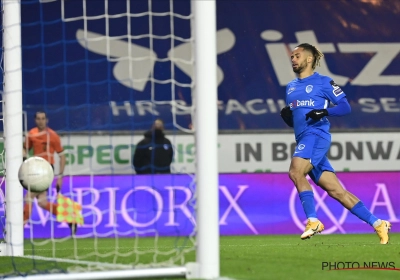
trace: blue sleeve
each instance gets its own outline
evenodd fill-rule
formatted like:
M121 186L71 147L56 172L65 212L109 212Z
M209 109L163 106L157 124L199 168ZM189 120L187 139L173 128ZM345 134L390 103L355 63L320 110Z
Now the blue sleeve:
M336 106L329 108L327 108L328 114L330 116L342 116L350 113L351 111L351 107L349 103L348 102L346 97L343 97L338 101Z
M338 85L330 78L326 76L325 76L323 80L323 85L324 83L323 90L324 94L326 98L334 104L337 105L340 100L346 96L346 95Z

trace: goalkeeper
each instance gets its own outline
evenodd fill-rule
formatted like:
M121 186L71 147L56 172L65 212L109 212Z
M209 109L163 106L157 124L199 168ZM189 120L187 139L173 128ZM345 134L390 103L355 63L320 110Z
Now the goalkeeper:
M29 131L24 144L23 153L24 158L26 157L30 149L32 149L35 156L41 157L48 161L54 169L54 152L59 153L60 161L59 173L56 184L57 192L60 192L62 185L62 178L66 160L61 143L59 135L53 130L47 126L48 120L45 112L39 110L35 115L35 120L36 126ZM39 206L57 216L57 204L48 201L47 196L47 191L38 193L27 191L25 198L25 202L23 215L24 223L27 223L31 214L32 204L33 199L36 197ZM77 228L76 224L68 223L72 235L75 235Z
M339 202L353 214L373 227L380 238L380 244L386 244L390 241L388 233L391 227L391 222L381 220L374 216L356 196L345 190L339 182L329 161L327 155L331 143L330 124L326 116L342 116L350 113L351 109L344 92L330 77L321 75L313 71L323 55L315 46L305 43L297 46L292 52L291 57L292 67L298 78L291 81L286 87L286 107L282 109L281 116L288 126L293 127L297 145L294 152L290 166L289 173L290 178L296 186L303 208L308 220L305 230L300 239L304 240L324 230L324 225L317 218L312 188L306 178L307 173L312 180L332 197ZM331 102L337 106L328 108Z

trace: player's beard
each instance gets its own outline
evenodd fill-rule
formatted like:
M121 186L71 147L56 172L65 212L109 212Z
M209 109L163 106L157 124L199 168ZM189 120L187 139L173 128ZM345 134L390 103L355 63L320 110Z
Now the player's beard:
M46 129L46 124L43 124L39 123L41 124L36 124L36 125L40 132L41 131L42 131Z
M307 62L305 61L303 61L300 65L299 63L297 68L293 68L293 71L297 74L299 74L305 70L307 66Z

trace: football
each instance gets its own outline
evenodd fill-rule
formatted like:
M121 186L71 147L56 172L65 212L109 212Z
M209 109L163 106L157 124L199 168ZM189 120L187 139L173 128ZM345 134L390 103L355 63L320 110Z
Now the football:
M27 190L34 192L41 192L47 190L51 184L54 178L54 174L52 166L44 159L40 157L30 157L23 162L20 167L18 174L19 180L22 186Z

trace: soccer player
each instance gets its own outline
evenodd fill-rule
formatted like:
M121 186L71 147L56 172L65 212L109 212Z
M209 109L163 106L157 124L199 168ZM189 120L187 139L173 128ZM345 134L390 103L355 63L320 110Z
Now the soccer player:
M27 157L28 152L32 149L35 156L41 157L48 161L54 169L54 152L58 153L60 160L59 172L57 179L56 187L58 192L60 191L63 183L62 178L66 160L59 135L53 130L47 126L48 120L45 112L39 110L35 115L35 120L36 126L29 131L24 144L23 153L24 158ZM39 193L27 191L25 198L24 213L24 224L28 221L31 214L32 204L33 200L36 196L39 206L57 216L57 204L47 201L47 190ZM69 224L73 236L76 232L76 224Z
M323 55L315 46L305 43L298 45L291 53L292 70L297 74L297 78L288 83L286 90L286 106L281 111L281 115L286 124L294 128L296 146L289 169L289 176L297 188L302 205L308 221L304 233L300 236L303 240L323 231L325 226L318 220L315 209L314 194L306 177L307 173L314 182L356 216L370 225L373 226L380 239L380 244L387 244L389 240L388 232L391 227L391 222L381 220L374 216L356 196L345 190L339 182L327 157L327 153L331 144L330 125L327 116L337 117L351 113L351 108L343 91L330 77L322 75L313 71ZM331 102L337 106L329 107Z

